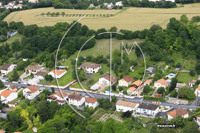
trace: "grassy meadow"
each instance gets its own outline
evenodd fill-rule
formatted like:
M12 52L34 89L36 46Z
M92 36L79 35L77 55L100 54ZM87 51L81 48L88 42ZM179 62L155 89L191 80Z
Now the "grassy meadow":
M64 17L61 16L59 17L42 16L39 14L43 13L52 12L65 12L65 14L81 14L92 15L89 17L84 18L79 22L83 24L83 25L87 25L90 29L92 29L96 30L100 28L104 28L108 29L113 26L115 26L119 29L127 29L135 31L136 30L141 30L145 28L149 28L154 24L158 24L165 28L167 23L168 23L170 18L173 17L180 19L181 14L186 14L189 19L190 19L194 16L200 15L200 4L196 3L194 4L187 4L182 7L168 9L150 8L141 8L131 7L121 12L123 10L85 10L63 9L55 9L51 7L49 8L43 8L35 9L20 11L13 12L7 16L4 20L5 21L9 22L14 21L18 21L16 22L22 21L25 25L36 24L39 26L50 26L54 25L58 22L66 22L70 23L75 20L77 20L80 18L79 15ZM110 17L103 17L97 16L93 17L94 14L115 14L114 16Z

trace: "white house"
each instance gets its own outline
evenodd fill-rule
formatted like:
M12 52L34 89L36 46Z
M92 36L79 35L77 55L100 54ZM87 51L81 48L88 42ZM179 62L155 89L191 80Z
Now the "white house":
M18 0L19 4L22 4L23 2L23 0Z
M149 85L151 85L149 84L153 82L153 79L149 79L144 82L144 86Z
M86 98L85 102L85 106L92 107L94 109L95 108L100 104L97 102L97 98L87 97L89 98Z
M115 5L118 6L123 6L122 1L118 1L120 2L116 2Z
M150 104L143 103L141 104L137 107L136 113L142 115L148 116L155 117L156 114L158 113L159 107L158 105Z
M184 118L188 118L189 116L189 112L180 108L178 108L174 110L167 113L168 117L168 120L170 120L177 117L179 115L183 117Z
M23 61L28 61L28 58L23 58Z
M54 78L58 78L59 79L60 78L68 72L64 69L62 70L54 70L56 69L53 70L47 74L50 75Z
M164 79L160 79L154 83L154 87L157 88L164 87L165 89L168 85L167 81Z
M130 87L127 91L128 94L131 95L136 95L137 97L138 93L138 89L141 90L139 89L143 89L144 85L142 85L142 81L140 80L136 80L138 81L133 82Z
M118 83L118 86L123 86L127 87L135 80L128 75L126 75L126 76L118 81L119 85Z
M106 75L102 75L99 79L99 83L102 85L107 85L107 86L115 84L117 81L117 77L111 75L105 74Z
M189 80L189 85L191 88L195 85L196 81L194 80L190 81Z
M18 94L16 91L9 90L5 90L1 92L1 95L0 93L2 103L3 103L7 104L8 102L13 100L17 98Z
M9 5L5 5L4 8L9 9L13 9L13 6Z
M18 87L15 85L8 87L9 90L16 91L18 90Z
M154 72L155 68L154 70L154 67L150 67L146 69L146 73L147 72L151 73Z
M197 123L199 127L200 130L200 115L197 116L195 116L196 120L195 120Z
M65 104L66 101L68 97L68 93L67 93L63 91L58 91L56 92L51 95L47 97L47 101L51 101L49 102L54 101L59 102L57 103L61 105Z
M23 94L25 97L26 98L30 100L33 100L36 96L40 94L40 91L38 87L34 85L32 85L24 89L23 90Z
M12 71L14 70L12 69L15 69L17 65L9 63L5 64L4 64L1 69L1 74L5 74L6 75L10 73Z
M197 93L198 97L200 97L200 85L199 83Z
M18 9L19 7L21 10L23 5L22 4L18 4L14 6L13 9Z
M28 0L28 2L33 3L38 3L38 0Z
M116 104L116 111L119 111L117 112L122 111L120 112L132 111L136 110L136 109L139 105L140 104L126 101L118 100Z
M101 68L101 64L89 63L87 62L83 64L79 67L83 68L86 73L97 73Z
M16 107L17 105L17 103L13 102L9 102L8 105L10 107Z
M15 1L12 1L8 3L8 5L13 7L15 5Z
M27 73L31 73L35 74L40 71L41 71L42 67L42 65L41 67L38 63L37 65L31 65L26 68L25 69L26 74Z
M35 74L34 73L34 78L38 78L40 80L44 80L45 79L45 75L49 73L47 72L40 71L38 72Z
M77 94L70 94L68 97L69 104L75 105L77 107L81 106L85 101L85 97Z
M175 0L164 0L167 1L175 2Z
M0 2L0 6L2 6L2 2Z
M109 3L107 4L107 8L112 9L113 5L112 1L111 3Z

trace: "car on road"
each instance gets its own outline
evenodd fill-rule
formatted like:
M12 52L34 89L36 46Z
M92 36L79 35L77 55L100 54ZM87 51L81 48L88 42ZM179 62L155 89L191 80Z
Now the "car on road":
M179 102L178 102L173 103L179 105Z

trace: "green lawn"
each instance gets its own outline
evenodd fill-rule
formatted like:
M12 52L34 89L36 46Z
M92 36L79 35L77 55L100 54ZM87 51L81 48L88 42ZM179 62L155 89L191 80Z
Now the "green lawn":
M194 70L195 69L196 61L192 60L186 60L184 64L183 69L188 70Z
M197 74L193 77L192 78L188 72L180 72L177 78L179 82L182 81L180 82L187 83L188 85L189 81L193 80L197 80L198 76Z
M182 64L184 60L183 57L183 55L179 52L174 52L173 54L168 56L169 59L173 59L174 61L174 63L175 65L180 62Z
M18 102L16 101L21 100L21 98L18 98L11 101L12 102Z
M147 124L151 122L152 122L153 119L149 118L141 117L139 117L141 122L145 124Z
M33 75L29 75L29 76L24 78L23 80L30 79L31 79L35 76Z
M67 72L64 76L59 79L58 80L60 86L64 86L69 83L73 81L74 79L72 77L72 70L68 69L70 70L67 70ZM55 85L57 85L57 82L52 83Z
M4 42L0 42L0 45L6 44L6 43L10 44L16 40L18 39L21 43L21 40L23 36L24 35L22 35L18 33L17 34L10 38Z
M136 133L148 133L149 131L150 130L144 127L136 131Z
M7 75L4 76L10 79L7 80L10 81L11 76L12 76L14 71L13 71ZM23 74L25 72L22 70L18 71L17 72L19 76Z
M28 129L22 132L23 133L34 133L32 129Z

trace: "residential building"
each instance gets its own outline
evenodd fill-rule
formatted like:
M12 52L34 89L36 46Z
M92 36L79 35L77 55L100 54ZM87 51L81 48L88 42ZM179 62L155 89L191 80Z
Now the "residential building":
M28 58L23 58L23 61L28 61Z
M141 104L137 107L136 113L141 115L154 117L158 112L159 108L159 106L158 105L150 104L143 103Z
M106 75L102 75L99 79L99 83L102 85L107 85L107 86L115 84L117 81L117 77L111 75L105 74Z
M65 75L67 72L65 69L61 70L54 70L56 69L53 70L47 74L50 75L54 78L58 78L58 79Z
M51 95L47 97L47 101L51 101L49 102L54 101L59 102L57 103L61 105L65 104L66 100L68 100L68 93L67 93L63 91L58 91L56 92Z
M175 90L178 92L179 88L181 88L185 86L190 86L185 83L177 83Z
M197 93L198 97L200 97L200 85L199 83Z
M81 106L85 101L85 97L77 94L70 94L68 97L69 104L75 105L77 107Z
M17 106L17 103L13 102L9 102L8 105L9 107L13 107L13 108Z
M190 81L189 80L189 85L192 89L195 84L197 82L194 80Z
M117 112L122 111L120 112L132 111L136 110L136 109L139 105L140 104L126 101L118 100L116 104L116 111L119 111Z
M26 98L30 100L32 100L41 93L40 92L40 91L38 87L34 85L32 85L24 89L23 90L23 94L25 97Z
M167 113L168 117L168 120L170 120L177 117L179 115L183 117L184 118L188 118L189 116L189 112L180 108L178 108L172 111Z
M42 65L41 67L38 63L38 65L31 65L26 68L25 69L26 74L27 73L31 73L35 74L40 71L41 71L42 67Z
M119 85L118 83L118 86L123 86L127 87L135 80L128 75L126 75L126 76L118 81Z
M9 90L5 90L1 92L1 95L0 93L2 103L3 103L7 104L8 102L13 100L17 98L18 94L16 91Z
M157 88L162 87L166 88L168 85L167 81L164 79L160 79L154 83L154 87Z
M97 73L101 68L101 64L89 63L87 62L83 64L79 67L83 68L86 73Z
M18 87L15 85L8 87L9 90L16 91L18 90Z
M15 5L15 1L12 1L8 3L8 5L13 7Z
M94 109L95 108L100 104L97 102L97 98L87 97L89 98L86 98L85 102L85 106L92 107Z
M5 64L1 67L1 74L5 74L6 75L13 71L13 69L15 69L17 65L9 63Z
M159 94L157 93L153 96L156 97L160 97L158 98L162 97L162 94Z
M0 2L0 6L2 6L2 2Z
M9 5L5 5L4 8L9 9L13 9L13 6Z
M44 80L45 79L45 75L49 73L47 72L40 71L38 72L35 74L34 73L34 78L39 78L37 79Z
M151 85L149 84L153 82L153 79L149 79L144 82L144 86L149 85Z
M138 93L137 88L141 86L142 83L142 81L140 80L136 80L138 81L133 82L130 87L127 91L128 94L131 95L136 95L137 97ZM142 86L143 88L144 86L145 85ZM141 89L141 88L140 87L140 89Z
M130 68L130 69L133 73L134 70L134 68L133 70L134 66L133 64Z
M149 67L146 69L146 73L147 72L151 73L154 72L155 68L154 70L154 67Z
M23 2L23 0L18 0L19 4L22 4Z
M123 6L122 1L118 1L120 2L116 2L115 5L118 6Z
M195 120L197 123L199 127L200 130L200 115L197 116L195 116L196 120Z
M33 3L38 3L38 0L28 0L28 2Z
M22 4L18 4L14 6L13 9L19 9L17 8L22 9L23 4L22 6Z

